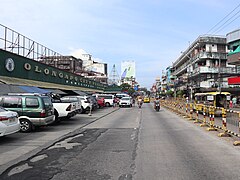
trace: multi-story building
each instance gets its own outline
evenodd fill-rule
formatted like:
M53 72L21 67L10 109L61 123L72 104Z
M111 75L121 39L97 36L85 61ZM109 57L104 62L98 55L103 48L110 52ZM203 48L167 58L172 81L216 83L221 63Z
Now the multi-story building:
M229 90L228 81L227 77L238 74L239 73L234 65L229 65L227 62L227 52L228 54L226 39L225 37L215 36L199 36L182 54L173 64L174 73L172 74L176 76L176 88L179 90L184 90L189 94L191 99L194 92L199 92L210 91Z
M161 91L162 93L166 93L167 91L167 77L165 72L163 70L162 72L162 76L161 80L162 78L161 85Z
M48 56L40 59L39 62L65 70L72 73L77 74L89 79L92 79L99 82L107 84L107 64L103 63L100 63L96 62L91 59L91 55L88 54L82 57L86 57L86 59L82 60L83 59L78 59L73 56Z
M81 75L87 78L93 79L100 82L108 84L107 83L108 79L108 75L107 70L108 72L107 64L105 63L97 62L92 59L92 55L88 54L82 54L83 67L83 71L82 71Z
M174 91L174 86L175 84L174 83L175 79L175 75L174 77L173 72L174 70L172 66L170 66L166 68L166 87L167 91Z
M69 72L77 74L78 73L82 71L82 69L83 61L72 56L45 56L47 57L43 57L38 61L43 63L57 68L65 70Z
M155 81L156 85L156 91L159 92L161 91L161 84L160 77L156 77Z
M165 71L162 71L162 76L161 87L159 91L164 94L168 92L169 91L170 91L174 92L175 84L175 75L174 77L173 72L174 68L173 70L172 66L168 66L170 67L167 67Z
M227 60L228 63L236 66L236 67L239 72L240 66L240 29L233 31L227 34L227 42L230 52L228 53ZM240 87L239 89L240 81L240 75L228 78L228 83L230 87L232 87L233 90L235 90L234 94L239 95L240 95Z

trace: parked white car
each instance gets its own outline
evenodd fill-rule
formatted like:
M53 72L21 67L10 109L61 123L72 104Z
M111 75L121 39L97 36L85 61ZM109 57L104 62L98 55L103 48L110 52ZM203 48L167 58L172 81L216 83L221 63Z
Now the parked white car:
M127 106L128 107L132 107L132 98L130 97L122 97L119 102L119 107L123 107Z
M92 110L92 105L88 96L76 96L79 97L81 99L82 113L86 113L85 112L90 110L90 107Z
M81 103L81 99L77 96L65 96L61 98L61 101L64 102L70 102L74 104L74 107L76 114L80 114L82 111Z
M72 102L62 102L62 101L59 95L57 94L52 93L49 95L51 98L51 99L54 109L54 113L56 121L57 122L61 120L62 119L70 118L76 115L77 114L76 111L76 105Z
M11 134L19 131L20 129L20 123L18 118L18 114L16 113L17 112L9 111L1 107L0 108L0 136L3 136Z

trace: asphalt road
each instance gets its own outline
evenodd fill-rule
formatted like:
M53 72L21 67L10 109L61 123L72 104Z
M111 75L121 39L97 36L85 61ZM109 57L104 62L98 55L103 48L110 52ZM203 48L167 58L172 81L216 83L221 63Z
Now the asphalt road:
M186 180L199 179L240 179L239 171L240 163L240 148L232 146L233 138L221 138L217 137L217 132L209 132L193 123L182 118L162 108L159 113L154 111L151 104L144 104L142 110L136 107L130 108L123 108L108 115L81 128L75 133L60 140L53 145L44 149L28 159L20 162L6 170L0 177L0 179L52 179L56 180L81 179L95 180L102 179L124 180L131 179L141 180L182 179Z

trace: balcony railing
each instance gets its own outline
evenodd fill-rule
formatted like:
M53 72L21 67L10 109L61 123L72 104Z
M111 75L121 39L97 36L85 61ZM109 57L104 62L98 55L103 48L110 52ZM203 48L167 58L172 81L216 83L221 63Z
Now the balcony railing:
M190 59L183 64L175 70L173 74L176 75L177 75L182 72L186 70L189 65L192 64L196 63L199 59L219 59L219 57L222 61L223 59L226 60L227 58L227 53L223 52L201 52L197 54L191 59Z
M195 75L201 73L199 74L204 73L209 73L214 74L219 73L219 69L220 71L220 73L223 74L240 74L240 70L235 68L236 67L219 67L221 68L217 67L207 67L203 66L205 67L199 67L193 70L193 71L192 75Z
M193 60L200 58L203 59L220 59L218 58L223 59L227 59L227 53L225 52L201 52L197 54L195 54L197 55L193 57Z

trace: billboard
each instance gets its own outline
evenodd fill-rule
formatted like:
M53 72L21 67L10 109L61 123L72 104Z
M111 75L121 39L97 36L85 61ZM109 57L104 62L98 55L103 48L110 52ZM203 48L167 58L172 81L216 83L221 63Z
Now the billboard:
M133 61L122 61L121 64L121 79L128 78L134 78L136 77L135 66L135 62Z

